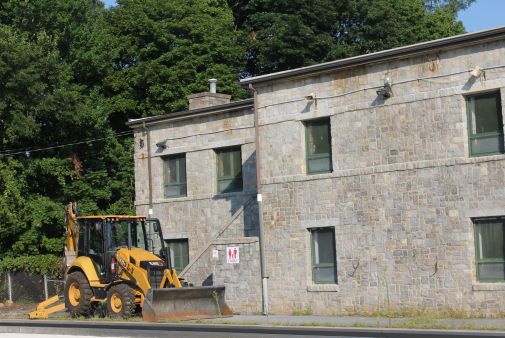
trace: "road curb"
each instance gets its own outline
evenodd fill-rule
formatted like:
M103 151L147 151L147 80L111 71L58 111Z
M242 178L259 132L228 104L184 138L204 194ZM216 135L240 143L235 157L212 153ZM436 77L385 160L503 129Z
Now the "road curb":
M337 336L346 337L373 337L388 338L407 337L411 338L438 337L448 338L465 337L505 337L505 332L489 331L457 330L407 329L381 328L356 328L289 326L243 325L199 324L164 323L148 323L140 322L136 323L122 322L59 321L49 320L37 321L19 320L0 320L0 333L34 333L57 334L110 337L172 337L176 332L220 334L227 335L234 333L241 334L241 338L260 334L266 337L287 336L285 335L319 337Z

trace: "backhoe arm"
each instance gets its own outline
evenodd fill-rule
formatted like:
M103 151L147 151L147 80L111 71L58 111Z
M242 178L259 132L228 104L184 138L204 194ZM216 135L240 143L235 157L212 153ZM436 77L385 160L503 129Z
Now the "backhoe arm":
M77 207L75 202L70 202L65 208L66 235L66 250L72 252L76 253L77 251L79 232L79 227L77 221L78 212L77 211Z

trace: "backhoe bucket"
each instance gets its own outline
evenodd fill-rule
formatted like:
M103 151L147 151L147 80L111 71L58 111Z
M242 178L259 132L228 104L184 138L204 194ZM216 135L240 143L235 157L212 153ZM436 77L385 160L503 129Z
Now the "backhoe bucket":
M224 298L225 290L224 286L213 287L207 286L202 287L164 288L151 288L148 292L144 300L142 311L143 321L156 322L170 320L182 320L210 318L233 315L230 309L226 304Z

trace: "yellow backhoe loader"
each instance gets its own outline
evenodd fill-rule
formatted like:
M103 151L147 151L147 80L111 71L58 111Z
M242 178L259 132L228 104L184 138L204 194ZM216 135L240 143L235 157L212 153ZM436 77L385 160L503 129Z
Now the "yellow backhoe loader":
M159 220L136 216L113 215L105 216L79 216L74 202L65 207L65 219L67 225L65 255L66 266L64 297L55 296L39 304L36 310L28 314L31 319L47 318L49 314L67 309L71 316L76 317L82 316L87 317L92 316L98 303L105 303L109 316L115 318L128 318L141 309L144 321L156 321L205 318L230 315L231 311L224 301L224 287L193 287L178 277L176 270L172 268L169 248L164 245Z

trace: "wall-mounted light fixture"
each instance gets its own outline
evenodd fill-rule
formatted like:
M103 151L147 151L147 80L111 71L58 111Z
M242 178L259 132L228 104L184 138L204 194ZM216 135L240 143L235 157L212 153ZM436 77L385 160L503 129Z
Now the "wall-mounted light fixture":
M386 78L384 82L384 83L383 87L379 88L376 92L378 96L384 99L391 97L393 95L391 82L389 78Z
M305 100L310 101L316 100L316 96L315 93L310 93L310 94L305 96Z
M157 142L156 145L159 149L166 149L166 144L167 140L162 140L164 141Z
M314 110L317 111L317 97L315 93L310 93L304 97L306 101L308 101L310 105L313 101L314 105Z
M477 66L470 72L471 77L475 78L475 79L479 78L484 74L484 70L481 67Z

